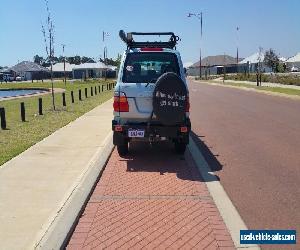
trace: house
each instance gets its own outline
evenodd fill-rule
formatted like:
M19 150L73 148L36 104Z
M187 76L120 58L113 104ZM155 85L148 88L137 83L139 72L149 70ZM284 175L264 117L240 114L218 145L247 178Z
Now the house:
M33 62L27 61L23 61L8 69L8 70L14 77L19 76L23 77L26 80L37 80L46 79L50 77L50 74L48 69L40 65Z
M72 78L72 71L75 66L75 64L71 64L67 62L66 62L64 66L64 63L57 63L53 65L52 64L52 69L53 77L56 78L64 78L65 73L67 78ZM48 67L49 71L51 67Z
M272 72L272 68L267 66L263 63L264 61L264 53L260 52L262 53L257 52L245 58L241 61L239 63L239 72L244 72L255 73L257 70L259 63L261 63L261 68L262 72Z
M215 56L210 56L206 57L201 60L201 71L202 75L209 75L214 74L212 75L221 74L224 72L224 64L226 69L226 73L233 73L237 72L237 67L236 58L233 57L228 55L217 55ZM199 61L198 61L188 68L187 71L188 75L190 75L194 76L199 75L199 69L200 65Z
M1 83L4 79L4 75L6 74L10 74L10 70L9 72L8 67L0 67L0 81Z
M288 69L292 69L294 67L298 67L296 68L300 69L300 52L298 53L294 56L287 59L286 62Z
M94 78L98 78L105 77L105 73L107 77L115 77L116 75L116 68L114 67L109 65L105 65L105 64L101 62L97 62L95 63L86 63L78 65L75 65L72 70L73 79L79 79Z

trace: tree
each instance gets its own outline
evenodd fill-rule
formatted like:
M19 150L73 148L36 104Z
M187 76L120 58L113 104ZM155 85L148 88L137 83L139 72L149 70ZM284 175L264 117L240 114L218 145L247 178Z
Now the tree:
M81 64L81 57L77 55L74 57L74 64L78 65Z
M75 56L68 57L66 58L67 60L70 64L74 64L79 65L81 62L81 57L77 55Z
M104 61L101 57L100 59L100 62L104 63L108 65L119 67L119 66L121 62L121 55L118 54L117 59L115 59L115 60L111 58L106 58Z
M64 61L64 57L63 56L59 56L58 58L58 62L61 63L65 62Z
M42 65L42 64L44 60L44 58L38 55L35 55L33 59L34 63L36 63L40 65Z
M54 25L52 20L51 15L48 4L48 0L45 0L46 9L47 13L46 28L42 23L42 31L44 39L46 52L47 54L47 60L50 61L51 80L51 84L52 102L53 108L55 111L55 100L54 95L53 76L53 70L52 70L54 54Z
M118 54L117 57L116 61L116 65L114 66L117 66L119 69L121 62L121 58L122 58L121 54Z
M54 64L59 62L59 58L54 56L52 58L52 63Z
M84 56L82 57L81 58L81 63L95 63L95 62L92 58Z
M70 63L70 64L74 64L74 57L66 57L66 61Z
M276 71L277 73L278 63L279 65L279 60L278 56L273 49L269 49L269 50L265 52L264 61L265 64L271 68L274 73Z

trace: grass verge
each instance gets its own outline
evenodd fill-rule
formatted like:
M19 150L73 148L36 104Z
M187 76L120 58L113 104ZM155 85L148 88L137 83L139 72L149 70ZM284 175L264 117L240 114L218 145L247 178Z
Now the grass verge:
M293 85L300 86L300 76L297 74L263 74L261 75L262 79L262 82L281 83L279 84L289 85ZM225 80L230 80L247 81L256 82L256 74L231 74L225 76Z
M204 81L208 83L210 83L208 82L215 83L222 85L226 85L231 86L248 88L255 89L261 91L265 91L279 93L290 95L293 95L300 96L300 90L296 89L286 88L276 87L272 87L260 86L258 87L250 84L242 83L230 82L220 83L219 81L215 81L211 80L212 81Z
M61 88L65 89L67 107L63 107L62 102L62 94L60 93L55 94L56 110L54 111L52 107L52 101L51 94L49 94L37 97L31 97L2 101L0 102L0 106L5 108L7 125L7 130L0 130L0 167L6 162L27 149L60 128L64 126L112 97L113 90L107 90L106 85L114 81L90 81L86 82L77 82L64 84L63 82L54 82L54 88ZM1 84L0 89L7 88L50 88L51 84L48 82L46 83L15 83ZM25 102L26 114L26 122L21 122L20 111L20 103ZM43 102L43 115L39 116L38 113L38 98L42 96ZM78 101L78 90L82 89L82 101ZM71 103L71 91L74 90L74 95L75 103ZM85 98L84 89L88 88L88 98ZM91 97L91 86L93 89L94 95ZM95 86L97 89L97 95L95 95ZM104 90L102 93L102 85L104 85ZM98 92L100 86L101 93Z

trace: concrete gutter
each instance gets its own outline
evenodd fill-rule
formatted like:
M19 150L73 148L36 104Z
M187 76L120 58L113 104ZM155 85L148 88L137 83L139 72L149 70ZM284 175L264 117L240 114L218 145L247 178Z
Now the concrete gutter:
M228 229L233 241L236 248L237 249L257 250L261 248L255 244L240 244L240 230L246 230L248 229L246 225L220 183L209 166L201 152L191 137L188 147L191 154L199 170L202 177L206 183L208 189Z

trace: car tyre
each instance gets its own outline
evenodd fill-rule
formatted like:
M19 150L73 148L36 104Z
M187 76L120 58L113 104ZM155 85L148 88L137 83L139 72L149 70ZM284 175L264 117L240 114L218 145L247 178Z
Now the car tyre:
M183 155L185 153L186 147L186 143L182 142L175 141L177 142L174 143L175 148L175 152L178 154Z

